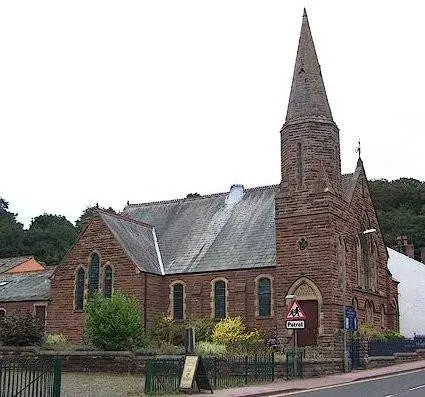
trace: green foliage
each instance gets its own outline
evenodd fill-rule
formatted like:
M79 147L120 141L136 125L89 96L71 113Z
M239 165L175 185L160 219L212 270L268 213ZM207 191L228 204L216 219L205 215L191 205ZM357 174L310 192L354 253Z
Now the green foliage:
M181 323L176 323L172 317L167 315L163 313L159 316L156 319L152 333L152 337L159 343L166 342L171 345L176 346L185 344L184 343L185 330L186 326Z
M82 233L81 232L89 221L94 217L95 212L98 207L97 206L93 206L91 207L87 207L83 212L80 217L76 220L75 225L78 233Z
M47 334L44 339L43 346L44 348L49 349L62 349L66 347L67 345L67 338L62 334Z
M195 328L195 333L196 343L206 341L210 341L216 322L214 319L208 318L199 318L195 319L188 320L187 326Z
M425 183L411 178L402 178L394 181L388 181L384 179L369 181L369 187L370 193L375 206L383 235L387 246L392 247L396 246L396 237L405 235L415 246L415 254L418 258L420 254L420 247L425 246Z
M235 317L229 317L220 321L215 325L213 333L211 338L213 342L226 345L227 346L233 343L238 342L248 342L256 340L263 340L263 335L258 331L248 332L244 323L240 316Z
M136 301L134 299L126 297L122 292L116 292L108 299L99 294L97 294L89 300L86 310L86 326L85 331L90 342L95 346L104 350L121 350L132 349L146 343L146 339L143 331L141 318Z
M21 346L40 345L43 339L44 329L43 325L38 322L33 316L28 313L26 314L9 315L0 320L0 344L7 346Z
M226 345L212 342L202 341L196 344L196 354L200 355L215 356L222 355L226 355L227 351Z
M28 251L35 255L37 259L49 265L57 265L62 259L77 237L77 229L63 216L45 214L34 218L27 232L25 241Z
M357 336L364 339L370 340L389 341L397 339L404 338L405 337L397 332L390 330L383 331L370 324L361 324L358 331Z
M24 234L23 225L17 221L16 216L18 215L9 211L9 203L0 197L0 258L15 256L27 253L24 246Z

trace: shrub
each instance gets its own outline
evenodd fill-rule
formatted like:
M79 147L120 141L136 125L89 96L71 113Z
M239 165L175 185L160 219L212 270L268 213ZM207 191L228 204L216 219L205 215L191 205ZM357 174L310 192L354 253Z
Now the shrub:
M380 331L374 326L370 324L360 324L357 336L361 338L369 340L373 339L378 335L380 334Z
M48 349L58 349L63 348L67 345L67 341L66 337L62 334L49 334L45 336L43 346L44 347Z
M176 346L176 345L181 346L184 344L185 326L182 324L175 322L173 318L162 313L156 320L152 334L153 338L160 342L166 342L171 345Z
M86 313L86 325L85 330L88 338L91 343L98 348L105 350L121 350L132 349L138 346L143 346L146 342L146 338L142 328L141 316L139 312L137 303L133 298L126 297L122 292L112 294L111 298L105 298L101 295L97 294L88 301Z
M215 325L212 336L212 341L217 343L226 345L227 346L235 342L248 342L263 339L263 336L259 331L247 332L246 327L242 320L240 316L235 317L230 317L222 320Z
M8 346L19 346L40 345L43 339L44 331L43 325L29 313L25 314L9 315L0 321L0 344Z
M195 319L190 319L187 325L195 328L195 333L196 343L206 341L210 341L216 322L214 319L208 318L199 318Z
M227 352L226 346L222 344L212 342L202 341L198 343L197 342L196 350L196 354L201 355L211 355L209 356L225 355Z

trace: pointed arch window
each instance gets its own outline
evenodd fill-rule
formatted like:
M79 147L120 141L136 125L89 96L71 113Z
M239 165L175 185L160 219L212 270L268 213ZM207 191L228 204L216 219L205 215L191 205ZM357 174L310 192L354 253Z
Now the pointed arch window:
M85 272L83 268L80 268L77 272L75 282L75 310L83 311L84 307L84 296Z
M112 294L113 276L113 274L111 266L107 265L105 268L104 273L104 285L103 289L104 297L106 298L110 298Z
M184 318L184 288L183 284L179 283L177 283L173 285L173 318L176 320L183 320Z
M271 282L269 278L264 277L259 279L258 286L258 298L259 312L259 316L271 316Z
M225 281L221 280L219 280L214 283L214 318L218 319L222 319L226 318L226 285Z
M98 292L99 286L99 276L100 258L98 254L94 252L91 256L90 260L89 273L89 296L91 296Z

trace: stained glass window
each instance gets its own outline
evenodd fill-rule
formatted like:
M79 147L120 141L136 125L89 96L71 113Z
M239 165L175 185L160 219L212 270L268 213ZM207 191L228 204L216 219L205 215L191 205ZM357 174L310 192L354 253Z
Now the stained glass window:
M112 293L112 269L110 266L106 266L104 273L104 289L103 287L104 297L106 298L110 298Z
M97 292L98 292L99 286L99 271L100 259L98 254L97 253L93 253L91 257L90 265L89 280L89 295L91 296Z
M178 283L173 286L173 318L177 320L183 320L183 284Z
M224 281L216 281L214 285L214 317L218 319L222 319L226 318L226 285Z
M271 292L270 279L268 278L262 278L259 280L258 287L258 293L259 311L259 315L262 316L270 316L271 314Z
M76 278L75 285L75 310L83 310L84 306L84 289L85 277L85 273L84 269L80 268L77 273Z

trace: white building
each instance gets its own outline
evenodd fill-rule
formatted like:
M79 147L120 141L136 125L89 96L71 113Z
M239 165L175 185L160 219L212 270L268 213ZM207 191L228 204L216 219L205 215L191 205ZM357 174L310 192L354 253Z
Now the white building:
M388 262L388 267L392 274L394 279L400 282L398 289L399 293L400 333L407 337L412 337L414 333L422 335L425 335L425 312L424 308L425 302L425 264L422 263L392 249L388 248L389 259Z

